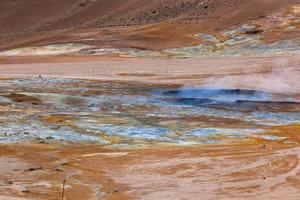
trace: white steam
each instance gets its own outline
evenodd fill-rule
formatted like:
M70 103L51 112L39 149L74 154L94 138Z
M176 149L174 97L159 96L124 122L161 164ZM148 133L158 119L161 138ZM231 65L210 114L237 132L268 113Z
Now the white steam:
M284 93L300 93L300 66L291 66L291 62L288 62L288 58L277 58L274 62L268 63L268 66L259 66L259 68L250 66L244 69L239 70L239 75L232 75L221 77L214 77L207 79L201 87L216 88L238 88L260 90L273 92Z

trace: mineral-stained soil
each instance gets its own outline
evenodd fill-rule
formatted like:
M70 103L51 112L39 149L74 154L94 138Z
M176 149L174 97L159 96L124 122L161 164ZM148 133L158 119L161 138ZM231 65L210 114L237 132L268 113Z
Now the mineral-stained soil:
M45 199L52 200L61 198L63 180L66 180L65 193L65 199L175 199L258 199L289 199L296 200L300 198L299 193L300 188L299 175L299 156L300 152L298 144L283 144L276 142L256 141L258 142L232 145L218 145L178 148L168 148L129 150L104 149L98 146L85 144L71 145L24 144L0 145L1 158L0 191L2 195L0 199L13 200L15 196L24 199ZM290 130L289 135L296 134L300 127L283 127L283 130Z
M1 65L2 76L1 81L1 143L0 199L18 200L41 199L57 199L61 197L63 180L66 180L65 199L199 199L199 195L203 199L299 199L299 116L299 104L289 104L299 98L299 56L272 57L207 58L199 60L141 60L58 63ZM257 107L247 106L240 111L240 107L206 107L161 99L150 98L149 94L158 95L157 88L169 91L163 94L175 94L177 90L188 91L184 88L213 86L245 89L244 93L263 95L271 92L276 97L285 99L287 104L257 103ZM181 131L177 135L171 134L170 138L182 139L181 144L153 142L152 138L144 140L129 139L138 135L153 136L159 132L146 132L150 129L115 129L107 123L120 127L130 125L139 127L148 126L178 127L174 130L185 130L185 135ZM212 138L216 131L227 130L230 134L217 134ZM109 145L99 142L99 138L113 142ZM116 130L113 136L102 132ZM80 132L76 136L74 130L70 136L70 128ZM208 137L196 144L202 136ZM104 123L106 128L98 132ZM231 135L232 131L238 127L238 131ZM182 98L189 97L182 93ZM266 92L250 92L254 90ZM38 103L32 105L33 100ZM85 78L77 80L73 78Z
M225 42L228 36L221 34L244 24L255 24L254 28L244 31L247 36L257 35L262 37L263 41L273 43L278 41L295 39L299 37L299 0L269 0L265 1L255 0L226 0L222 1L212 0L181 0L176 2L169 0L142 0L115 0L111 1L105 0L69 0L63 1L55 0L41 2L33 0L26 1L22 0L15 1L3 0L0 4L0 50L7 50L21 47L44 46L50 44L68 44L72 43L90 45L92 49L105 49L143 51L147 50L156 51L197 45L205 43L202 39L193 36L199 33L212 34L222 42ZM84 54L90 54L90 50Z
M182 21L185 23L196 23L208 20L207 22L214 23L208 26L218 27L215 25L221 25L224 27L259 17L263 18L266 15L298 2L297 0L273 0L263 1L253 0L249 1L241 0L226 0L221 2L213 0L182 0L174 2L169 0L153 0L155 1L145 0L141 1L137 0L125 1L127 0L116 0L112 1L102 0L67 0L62 2L58 0L42 2L31 0L25 2L22 0L15 1L3 0L0 5L1 11L1 32L10 34L36 30L55 30L79 27L88 27L93 28L102 27L121 26L140 25L163 22L169 20ZM221 24L226 20L227 24Z
M278 200L287 199L300 200L300 123L300 56L300 0L292 0L42 0L0 0L0 200L63 200L142 199L148 200L189 199L221 199L246 200L267 199Z

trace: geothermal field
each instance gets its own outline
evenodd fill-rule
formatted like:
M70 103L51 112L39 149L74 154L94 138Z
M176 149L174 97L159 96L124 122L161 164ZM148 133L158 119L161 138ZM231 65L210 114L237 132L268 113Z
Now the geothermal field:
M46 0L42 1L2 0L0 4L0 200L125 200L130 199L161 200L254 200L258 199L273 200L300 200L300 0L180 0L176 1L166 0Z

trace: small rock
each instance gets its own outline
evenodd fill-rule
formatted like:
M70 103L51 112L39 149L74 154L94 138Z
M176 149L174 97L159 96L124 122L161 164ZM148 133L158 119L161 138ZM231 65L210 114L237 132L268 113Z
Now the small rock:
M42 170L44 168L40 167L32 167L23 171L33 171Z
M20 192L25 193L29 193L31 191L28 189L24 189Z
M120 192L120 189L116 189L115 188L114 193Z
M60 168L55 168L55 171L59 172L63 172L64 171Z
M245 31L245 34L256 34L261 33L264 31L261 29L252 29L254 30L249 30Z
M112 190L111 189L111 193L117 193L121 191L122 190L118 187L116 188Z
M69 165L69 162L64 160L64 161L61 162L60 165Z

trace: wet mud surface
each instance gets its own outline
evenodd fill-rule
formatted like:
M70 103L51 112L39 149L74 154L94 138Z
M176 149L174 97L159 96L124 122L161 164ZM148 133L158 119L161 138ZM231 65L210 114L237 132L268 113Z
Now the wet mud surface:
M238 142L242 140L251 140L256 137L272 140L283 140L290 143L289 138L276 137L276 126L290 125L300 122L300 101L295 97L290 95L251 90L233 89L213 89L185 88L180 85L147 84L135 82L129 82L115 81L111 82L64 79L30 78L21 80L15 79L0 81L1 128L0 143L10 143L28 141L53 142L58 141L67 142L90 142L106 146L127 147L140 147L162 145L188 145L233 142ZM268 135L263 134L270 131Z

